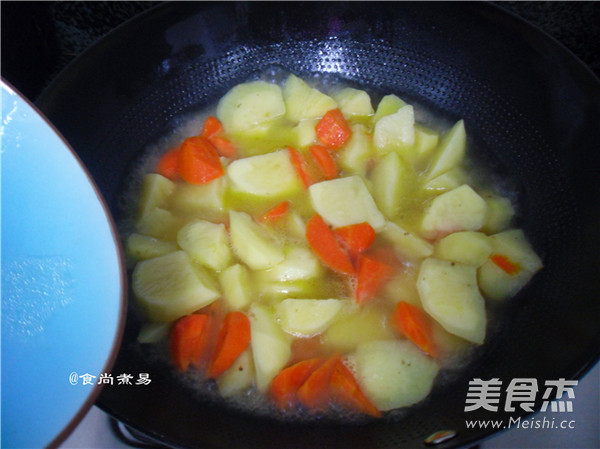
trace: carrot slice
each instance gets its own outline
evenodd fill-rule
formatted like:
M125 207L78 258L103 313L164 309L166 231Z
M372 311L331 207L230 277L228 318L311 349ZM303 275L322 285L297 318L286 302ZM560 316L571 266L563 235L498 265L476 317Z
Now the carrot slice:
M390 277L394 271L392 266L378 259L363 254L359 257L357 283L355 300L359 304L364 304L374 299L379 290Z
M330 387L333 400L344 406L348 407L362 413L375 417L381 417L381 413L366 396L361 389L352 372L346 366L341 359L336 363L331 376Z
M374 229L372 227L367 221L363 223L360 223L337 228L334 229L334 233L339 237L349 250L351 254L356 255L365 251L372 245L375 240L376 236Z
M215 146L215 147L220 155L229 159L235 159L237 156L237 151L235 145L229 140L221 136L212 136L207 139Z
M191 361L194 366L199 369L206 369L214 351L220 327L223 320L223 308L221 302L217 300L199 311L207 317L203 337L195 349Z
M179 158L179 172L182 178L187 182L193 184L204 184L217 178L225 174L216 148L206 138L197 136L188 138L183 142Z
M335 179L338 175L338 168L328 148L324 146L320 145L314 145L309 147L309 150L312 156L325 178L328 180Z
M288 147L288 153L289 151L291 161L298 175L302 181L305 187L307 188L313 183L308 173L306 165L300 153L292 147Z
M178 169L179 157L180 151L180 147L176 147L171 149L161 156L159 160L155 169L156 173L157 173L169 179L173 180L177 178L179 174Z
M214 136L223 132L224 128L220 121L214 116L209 116L206 120L203 127L201 134L202 137L209 138Z
M278 408L284 409L293 406L297 399L296 395L298 390L305 382L308 378L325 360L321 358L314 358L305 360L299 362L282 370L272 381L269 388L270 394Z
M307 221L306 230L306 237L311 247L322 260L327 265L335 271L342 273L351 275L355 273L354 267L350 258L336 238L334 233L325 222L320 215L316 214Z
M432 332L432 322L428 315L418 307L400 300L394 311L392 317L393 326L398 332L408 338L422 350L434 358L437 353Z
M297 395L299 402L313 412L328 406L330 395L330 381L334 368L337 363L341 359L340 355L336 353L329 358L320 366L310 374L310 375L297 391Z
M249 319L244 313L237 311L232 311L226 315L219 333L217 341L208 371L208 378L216 378L228 369L248 346L251 338L250 323Z
M206 326L208 316L204 314L191 314L183 317L177 320L172 329L170 336L170 350L172 360L175 366L179 371L184 372L188 369L198 347L201 343Z
M317 124L315 129L318 140L325 145L333 149L341 148L350 138L352 134L352 131L342 113L339 109L333 109L326 113Z
M503 255L499 254L494 254L490 256L490 260L509 275L514 275L518 273L521 269L519 265L513 262L507 257Z
M287 212L289 208L289 201L283 201L271 209L263 215L260 219L262 221L274 221L279 219L283 217Z

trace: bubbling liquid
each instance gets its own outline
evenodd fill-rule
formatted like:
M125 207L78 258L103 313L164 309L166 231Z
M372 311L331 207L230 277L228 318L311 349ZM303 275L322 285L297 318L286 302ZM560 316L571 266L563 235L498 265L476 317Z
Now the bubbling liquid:
M216 404L222 404L255 415L268 416L278 420L294 421L319 420L358 423L372 419L332 404L329 409L308 412L300 406L282 411L277 409L267 395L260 392L253 386L226 399L220 396L218 387L214 381L207 381L203 373L191 368L184 374L174 372L178 380L185 382L197 395ZM180 119L174 124L175 131L147 149L131 173L129 187L124 193L120 203L123 213L119 228L123 241L134 231L143 176L153 172L160 157L168 150L180 144L185 138L199 134L207 117L215 114L215 106ZM444 388L446 384L452 382L463 367L472 362L480 350L449 334L438 324L434 323L435 332L448 348L437 361L442 370L434 385L436 391ZM517 195L513 184L504 179L500 181L470 156L477 149L470 145L464 165L469 173L469 183L479 191L489 191L509 198L515 203ZM356 278L348 279L330 271L308 290L315 299L336 298L349 298L356 289ZM451 123L411 99L417 121L440 133L449 130ZM328 95L351 84L332 74L321 74L306 81ZM256 301L272 305L283 298L304 298L304 292L297 293L282 287L281 291L267 293L257 292ZM418 198L404 211L403 223L417 222L428 198ZM164 341L155 344L151 350L143 349L144 353L161 363L170 364L168 346ZM277 68L272 68L253 78L282 85L289 73ZM390 288L377 299L375 307L388 311L396 300L394 291ZM283 248L297 243L299 237L281 232L276 236ZM328 346L324 335L316 337L318 350L324 354L335 351ZM416 277L418 262L406 261L402 269L409 276ZM391 333L389 318L381 321L382 334ZM354 359L350 357L343 359L352 372L357 372ZM487 318L491 321L501 320L501 314L496 311ZM382 98L378 92L369 92L372 98ZM403 412L395 410L387 415L394 416ZM299 210L311 210L305 204ZM301 214L301 218L305 221L309 216ZM377 242L379 246L385 247L385 243ZM131 267L136 263L130 260ZM390 314L382 313L383 318Z

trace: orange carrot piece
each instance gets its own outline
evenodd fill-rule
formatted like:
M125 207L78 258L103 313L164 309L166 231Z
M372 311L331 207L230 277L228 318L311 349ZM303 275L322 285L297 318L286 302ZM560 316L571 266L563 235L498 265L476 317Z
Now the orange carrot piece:
M161 156L159 160L155 169L156 173L157 173L169 179L173 180L177 178L179 174L178 169L179 157L180 151L180 147L176 147L171 149Z
M214 351L222 321L223 321L223 307L219 300L201 309L200 312L207 316L203 337L195 349L192 358L192 364L197 368L202 370L207 367Z
M235 159L237 156L237 151L235 145L229 140L221 136L212 136L208 138L208 139L218 151L219 155L225 157L229 159Z
M224 129L221 123L217 118L213 116L209 116L206 120L203 127L201 134L202 137L209 138L222 133Z
M271 209L263 215L260 219L262 221L273 221L277 220L281 218L286 214L289 209L289 201L283 201Z
M358 271L356 293L355 299L358 304L363 304L369 302L374 299L379 290L392 274L394 270L392 266L378 259L363 254L359 257L358 264Z
M183 317L177 320L172 329L170 336L170 350L172 360L175 366L179 371L184 372L188 369L196 351L202 340L206 326L207 319L207 315L203 314L191 314Z
M372 245L375 240L376 236L374 229L372 227L367 221L363 223L360 223L337 228L334 229L334 233L339 237L349 250L351 254L356 255L365 251Z
M278 408L283 409L293 406L297 399L297 394L298 390L318 367L323 364L324 360L320 358L313 358L301 361L282 370L272 381L269 388L270 395Z
M510 275L514 275L518 273L521 269L521 268L518 264L511 261L507 256L499 254L494 254L490 256L490 260L505 272Z
M216 378L228 369L248 346L251 338L250 323L249 319L244 313L237 311L232 311L226 315L220 330L208 371L208 378Z
M334 233L325 222L320 215L316 214L307 221L306 230L306 237L311 247L321 259L324 263L337 272L351 275L355 273L354 267L350 258L336 238Z
M329 180L336 178L338 175L338 168L331 154L329 149L324 146L320 145L313 145L308 148L311 154L325 178Z
M336 363L331 376L330 387L333 400L342 405L348 407L357 411L377 418L381 417L381 413L366 396L361 389L352 372L346 366L341 359Z
M392 317L392 322L395 329L401 334L409 339L422 350L434 358L437 354L437 351L432 332L432 321L426 313L418 307L400 300L394 311Z
M179 158L179 172L182 178L187 182L193 184L205 184L225 174L216 148L206 138L197 136L188 138L183 142Z
M292 147L288 147L288 153L289 151L291 161L298 175L302 181L305 187L307 188L313 183L308 173L306 165L300 153Z
M311 411L315 411L323 408L328 405L330 397L330 381L334 368L337 363L341 359L340 355L336 353L329 358L320 366L310 374L310 375L297 391L297 395L299 402Z
M352 131L342 113L339 109L333 109L326 113L317 124L315 128L318 140L329 148L336 149L341 148L350 138L352 134Z

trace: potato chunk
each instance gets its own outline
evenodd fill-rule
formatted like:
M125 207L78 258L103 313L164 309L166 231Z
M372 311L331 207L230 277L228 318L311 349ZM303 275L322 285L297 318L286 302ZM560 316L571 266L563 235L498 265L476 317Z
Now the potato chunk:
M355 175L348 177L325 181L311 185L309 189L311 200L315 211L320 214L327 223L335 227L340 227L359 223L368 222L376 231L380 231L385 225L385 219L382 213L378 209L374 200L361 177Z
M479 268L478 279L483 293L490 299L500 300L513 296L528 283L535 273L541 269L543 265L541 260L527 240L522 230L518 229L511 229L488 237L492 248L490 258ZM495 257L504 258L504 263L499 265L493 261Z
M310 86L304 81L296 76L291 74L287 79L283 88L283 95L285 100L286 112L286 118L293 122L298 122L302 120L322 117L328 111L336 108L337 104L334 99L314 88Z
M214 270L222 270L227 267L232 263L233 257L230 247L228 234L224 224L218 224L203 220L193 220L180 229L177 236L177 241L179 245L193 260Z
M435 256L438 258L461 263L478 267L482 265L488 258L492 250L492 247L487 236L480 232L468 231L452 233L445 237L438 242L435 247Z
M439 366L409 341L391 340L380 340L361 344L357 349L355 355L350 359L354 362L357 379L364 392L379 410L384 411L411 405L420 401L426 397L431 390L433 382L439 370Z
M254 127L274 120L284 115L286 111L281 89L278 85L269 83L262 81L254 81L234 86L219 102L217 108L217 117L221 122L227 132L233 132L244 131Z
M220 294L209 276L201 267L193 265L186 253L182 251L177 251L165 255L139 262L134 269L132 277L132 287L139 308L146 315L150 321L161 322L173 321L183 316L191 313L209 304L218 298Z
M417 286L424 310L430 315L449 332L470 341L480 344L484 342L487 321L484 300L479 291L477 280L477 272L475 267L453 262L429 258L422 262L417 282Z
M290 159L288 151L280 150L275 152L262 155L252 156L232 162L227 168L227 176L230 182L230 188L232 192L246 194L271 200L279 198L286 198L301 190L302 186Z
M288 361L291 355L291 343L289 337L285 334L269 309L264 306L254 302L249 309L249 316L251 324L251 346L256 377L256 386L259 391L264 392L266 391L271 381L275 376L285 365Z
M269 268L283 261L285 257L284 251L278 243L273 240L265 228L254 221L247 213L243 212L230 211L230 238L233 249L239 258L251 268L255 270Z
M478 231L483 225L487 217L487 203L471 187L465 184L448 192L441 194L432 201L429 207L425 212L423 217L421 229L426 238L435 238L442 237L453 232L462 231Z
M277 309L281 322L282 328L287 332L293 335L308 337L325 331L334 319L344 304L342 300L336 299L297 299L287 298L277 305Z

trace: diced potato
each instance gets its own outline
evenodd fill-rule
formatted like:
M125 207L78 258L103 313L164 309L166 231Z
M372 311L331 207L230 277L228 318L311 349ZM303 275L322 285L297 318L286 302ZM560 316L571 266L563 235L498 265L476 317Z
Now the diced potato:
M424 310L430 315L449 332L472 342L480 344L484 341L487 321L484 300L479 291L477 280L477 269L472 266L433 258L429 258L422 262L417 282L417 286Z
M224 224L218 224L203 220L193 220L180 229L177 236L178 245L195 261L215 270L222 270L229 266L233 260L233 256L230 247L228 234Z
M126 247L127 255L137 260L144 260L170 253L177 250L177 246L173 243L137 233L133 233L127 238Z
M370 96L365 91L353 88L345 88L336 92L333 96L339 107L345 117L363 116L368 116L374 114L374 111L371 102Z
M296 299L288 298L278 304L276 310L279 316L283 330L293 335L306 337L314 335L325 331L343 307L343 301L338 299Z
M390 339L394 337L394 333L390 328L388 322L387 314L383 308L370 307L368 308L356 308L355 310L349 309L348 313L340 312L337 320L327 329L323 335L324 344L343 354L353 351L362 343L375 340Z
M297 142L297 133L294 127L282 117L273 121L264 123L245 130L232 133L228 133L228 136L236 146L240 157L246 157L269 153L288 146L295 146Z
M255 270L270 268L284 260L285 256L284 252L281 246L271 238L266 228L256 222L246 213L242 212L230 211L230 237L232 248L239 258L251 268Z
M187 216L200 217L210 220L219 221L225 219L227 216L224 203L224 195L227 183L227 177L222 176L205 184L197 185L185 183L179 184L175 190L170 200L173 212Z
M429 181L439 176L457 166L461 163L466 153L466 133L463 120L460 120L444 135L436 152L436 154L427 171L426 177Z
M542 268L543 264L541 260L527 240L522 230L518 229L511 229L488 237L492 247L491 256L498 255L506 257L509 263L514 265L515 272L510 274L488 259L479 269L478 278L481 289L485 296L491 299L499 300L514 296L526 285L536 272Z
M171 212L163 208L166 204L167 199L171 196L175 188L175 184L168 179L158 174L152 173L145 175L143 180L140 198L136 229L139 233L153 237L162 238L166 236L172 229L178 225Z
M142 184L140 196L138 215L138 220L142 219L147 214L158 207L163 207L166 201L175 189L175 184L167 178L161 175L155 173L145 174Z
M418 273L418 266L410 265L400 273L395 276L384 285L383 294L388 303L395 306L400 300L422 308L420 299L416 284Z
M194 265L184 251L177 251L166 255L139 262L134 269L132 277L132 287L138 307L150 321L159 322L169 322L191 313L211 303L218 298L220 294L209 275L200 267Z
M428 395L439 370L438 364L422 352L411 342L404 340L380 340L360 344L353 359L355 372L357 380L366 395L379 410L385 411L397 408L409 406L422 400Z
M385 225L385 218L378 208L363 180L360 176L355 175L348 177L335 179L314 184L309 187L309 192L314 209L329 224L335 227L340 227L364 222L368 222L376 232L381 230Z
M301 247L293 246L285 249L285 259L267 270L256 271L256 275L264 282L285 282L314 279L322 275L323 271L320 263L311 250Z
M288 150L280 150L276 152L235 160L227 168L227 176L230 182L230 187L233 192L243 193L271 200L275 200L279 198L288 198L302 189L302 184L292 164Z
M254 369L253 358L251 350L248 349L243 352L227 370L216 379L217 384L220 394L226 398L234 396L245 391L252 386L254 379Z
M283 98L281 89L278 85L269 83L262 81L254 81L235 86L219 101L216 114L227 132L234 133L240 131L244 131L254 127L274 120L283 116L286 112L286 107Z
M370 176L372 183L373 196L378 207L385 214L387 218L392 219L397 216L401 209L404 202L413 190L413 186L416 180L416 177L410 166L400 158L396 152L390 152L381 158L376 164Z
M247 268L240 264L235 264L222 271L219 275L219 279L224 299L230 309L235 310L239 310L244 308L252 302L254 293L250 275Z
M167 339L169 335L171 329L172 323L166 323L162 322L158 323L152 322L145 322L142 326L138 335L137 340L139 343L146 344L155 343Z
M335 100L316 89L311 87L304 81L291 73L287 79L283 88L283 95L285 100L286 112L286 117L293 122L298 122L305 119L311 119L321 117L328 111L337 108L337 104Z
M492 247L488 238L484 233L471 231L465 231L451 234L445 237L436 243L434 253L435 257L478 267L482 265L488 258L492 251Z
M397 255L402 259L415 260L419 260L431 256L433 253L433 245L427 241L406 230L393 222L388 221L381 233L381 234L392 246Z
M251 346L256 377L255 380L257 389L261 392L266 392L271 381L287 363L291 355L291 343L290 339L281 328L275 319L272 312L266 307L257 303L253 303L250 308L249 312L249 316L251 324Z
M181 223L173 215L171 211L158 207L156 207L145 212L136 223L136 229L138 233L160 239L171 239L171 237L175 235Z
M491 234L498 233L509 228L511 222L515 214L514 208L510 200L504 197L492 194L484 195L489 211L487 220L482 229L486 233Z
M275 303L287 298L296 298L319 297L322 290L319 286L318 279L290 281L269 281L262 279L261 272L254 272L252 278L255 285L255 289L257 293L257 300L266 303Z
M371 140L364 125L360 124L355 124L351 126L352 133L351 137L344 148L340 153L338 161L343 169L362 176L366 175L368 162L371 158L373 152Z
M412 160L413 164L416 164L429 155L437 146L439 142L439 135L437 132L422 125L415 124L415 142L412 154Z
M462 231L475 231L480 230L487 218L487 203L471 187L465 184L448 192L446 192L434 198L424 214L421 227L421 231L426 238L434 238L446 235L453 232Z
M429 193L434 194L438 194L455 189L455 188L459 187L467 182L467 176L463 169L459 167L457 167L426 182L423 188Z
M306 147L315 143L317 139L316 134L316 130L315 128L318 122L318 119L306 119L299 122L293 129L296 139L295 147L302 148Z
M406 106L406 103L401 99L395 95L391 94L383 97L380 101L378 105L377 109L373 118L373 123L377 123L383 117L397 112L402 107Z
M375 125L373 135L373 144L379 154L384 154L390 151L411 147L415 142L415 127L414 110L412 106L407 105L400 108L397 112L383 117L378 120Z

